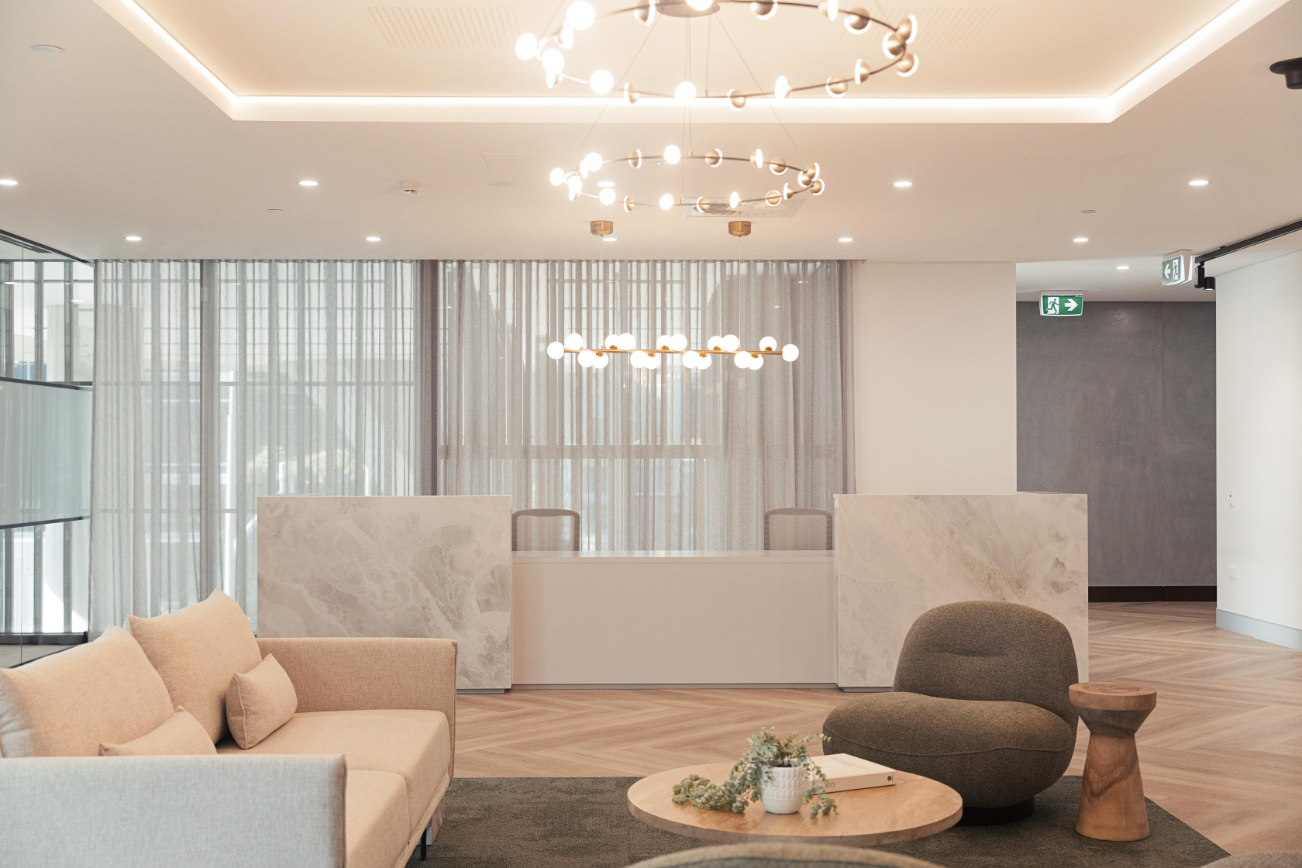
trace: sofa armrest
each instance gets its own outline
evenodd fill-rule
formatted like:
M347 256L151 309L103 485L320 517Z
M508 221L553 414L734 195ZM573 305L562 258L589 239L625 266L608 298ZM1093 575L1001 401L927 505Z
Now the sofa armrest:
M347 637L343 638L258 638L262 655L273 654L289 676L298 697L299 712L386 709L417 709L441 711L447 717L454 760L455 755L457 642L444 639Z
M58 862L93 864L99 868L196 865L215 866L325 866L344 868L346 856L344 815L346 772L343 756L153 756L145 757L53 757L0 759L0 802L4 814L0 827L0 862L7 866L46 866Z

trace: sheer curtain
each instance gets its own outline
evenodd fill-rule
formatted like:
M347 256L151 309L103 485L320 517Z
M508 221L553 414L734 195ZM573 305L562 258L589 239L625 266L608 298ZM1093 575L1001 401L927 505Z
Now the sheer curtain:
M846 491L853 472L846 459L842 395L842 270L839 262L694 261L442 262L439 289L437 493L443 494L509 494L514 508L570 508L582 513L582 548L592 550L716 550L762 548L762 516L765 509L796 506L831 509L833 493ZM678 358L667 358L658 370L636 370L618 356L604 369L581 369L570 355L558 362L545 355L546 344L577 331L589 346L627 330L646 349L662 334L684 333L693 347L703 347L710 336L736 333L745 347L755 347L766 334L801 347L801 357L794 364L769 356L760 371L742 371L721 355L704 371L685 369Z
M419 475L417 421L419 356L415 323L419 314L418 265L408 261L194 261L190 262L100 262L96 373L105 372L105 390L96 392L92 469L92 631L122 622L128 614L151 615L188 605L218 586L239 601L256 625L256 497L279 494L416 494Z

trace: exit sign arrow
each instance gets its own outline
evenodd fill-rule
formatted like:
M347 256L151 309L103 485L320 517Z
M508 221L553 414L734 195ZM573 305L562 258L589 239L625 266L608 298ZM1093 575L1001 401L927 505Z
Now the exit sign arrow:
M1068 316L1079 316L1083 315L1084 300L1082 294L1043 293L1040 298L1040 315L1045 316L1057 317Z

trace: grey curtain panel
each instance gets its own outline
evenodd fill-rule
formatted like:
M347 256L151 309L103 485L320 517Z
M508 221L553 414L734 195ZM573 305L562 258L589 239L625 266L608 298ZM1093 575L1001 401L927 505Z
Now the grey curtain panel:
M330 261L100 262L97 275L96 386L92 456L91 630L122 623L128 614L153 615L188 605L218 586L235 598L256 623L256 498L260 495L400 495L417 493L420 467L419 432L418 264L411 262Z
M762 516L765 509L796 506L831 509L833 493L852 490L853 466L846 453L843 402L842 268L839 262L617 261L441 262L438 303L436 491L441 494L510 494L513 508L569 508L582 513L582 548L590 550L713 550L762 548ZM722 355L705 371L685 369L678 358L669 358L656 370L633 369L625 356L614 358L606 369L582 369L571 354L559 362L546 356L546 345L577 331L591 348L610 334L633 333L640 348L652 347L658 335L682 333L698 349L713 335L737 334L748 349L768 335L801 348L796 363L768 356L761 371L740 370Z

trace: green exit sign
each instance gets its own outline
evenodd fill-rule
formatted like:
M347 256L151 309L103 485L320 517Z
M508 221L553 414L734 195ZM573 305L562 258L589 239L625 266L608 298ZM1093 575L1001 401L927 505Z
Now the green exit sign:
M1184 284L1192 280L1192 250L1182 250L1166 255L1162 260L1162 282L1164 286L1171 286Z
M1083 314L1084 300L1082 294L1051 294L1047 293L1040 296L1040 315L1055 317L1062 316L1079 316Z

